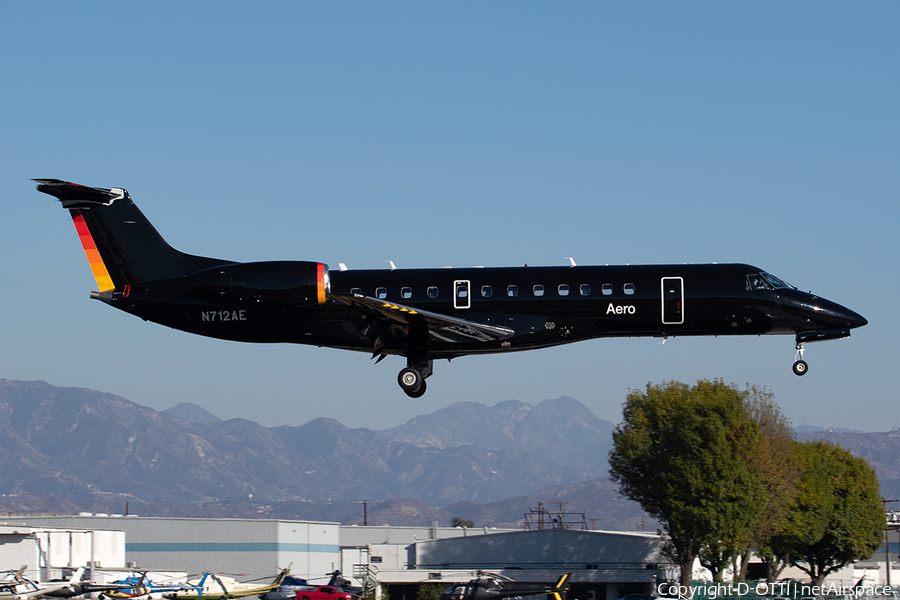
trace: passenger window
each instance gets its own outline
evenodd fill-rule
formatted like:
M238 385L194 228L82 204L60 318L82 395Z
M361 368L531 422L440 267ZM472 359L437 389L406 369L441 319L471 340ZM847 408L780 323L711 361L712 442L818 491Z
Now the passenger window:
M589 284L581 284L580 289L580 294L583 296L589 296L591 292L591 285Z
M538 284L533 287L533 292L536 297L540 297L544 295L544 286L540 284Z
M465 285L458 285L456 289L456 294L457 298L466 298L468 293L468 287Z
M482 297L488 298L492 296L492 286L488 285L484 285L486 286L482 286L481 291Z
M387 292L386 288L382 287L378 287L377 289L376 287L376 297L379 299L385 299L387 296Z
M409 287L405 287L401 288L401 297L405 299L408 299L412 297L412 289Z
M362 291L361 288L352 288L350 293L353 295L362 295Z
M561 296L567 296L569 293L569 288L568 284L560 284L558 287L558 294Z
M428 299L429 298L437 298L438 296L438 288L434 286L429 286L426 291Z
M633 283L628 283L624 284L624 293L627 295L633 295L635 291L635 288Z
M507 289L507 295L510 297L516 297L518 294L518 286L516 285L509 285Z
M612 284L606 283L604 283L601 288L602 294L605 295L612 295L613 291L613 287Z

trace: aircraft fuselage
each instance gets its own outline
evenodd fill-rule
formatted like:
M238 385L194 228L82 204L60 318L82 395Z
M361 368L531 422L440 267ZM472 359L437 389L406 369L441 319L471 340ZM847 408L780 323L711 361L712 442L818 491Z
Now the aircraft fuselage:
M754 266L743 264L714 264L352 270L330 271L324 263L297 261L241 263L184 254L167 245L123 189L88 188L57 180L39 180L39 190L55 196L70 210L99 288L92 296L138 317L191 333L229 340L266 343L297 343L368 352L374 356L403 355L408 360L398 379L407 395L421 396L434 359L541 348L601 337L795 334L799 357L793 369L800 376L807 371L801 354L805 342L848 337L851 329L867 324L865 319L849 309L809 293L802 292Z
M427 354L433 358L449 358L472 354L534 349L602 337L794 334L798 332L858 327L862 318L837 304L792 288L749 289L748 278L758 276L763 270L746 264L710 264L706 265L680 265L351 270L330 273L332 297L362 295L388 303L452 316L472 322L509 327L515 334L502 340L461 342L430 338ZM188 281L169 281L147 284L146 293L133 288L127 298L114 297L109 304L140 317L191 333L235 341L306 344L372 352L374 340L353 323L367 320L355 307L332 301L320 306L268 306L250 301L220 303L191 296ZM406 340L396 336L380 350L387 354L405 354Z

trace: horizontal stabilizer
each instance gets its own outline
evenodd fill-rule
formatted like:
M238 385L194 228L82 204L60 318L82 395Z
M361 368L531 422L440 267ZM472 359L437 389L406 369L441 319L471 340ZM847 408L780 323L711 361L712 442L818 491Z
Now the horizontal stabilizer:
M38 191L57 197L63 204L63 208L74 208L89 207L93 205L110 205L113 201L125 197L125 190L118 188L109 189L84 186L56 179L33 179L38 183L36 187Z

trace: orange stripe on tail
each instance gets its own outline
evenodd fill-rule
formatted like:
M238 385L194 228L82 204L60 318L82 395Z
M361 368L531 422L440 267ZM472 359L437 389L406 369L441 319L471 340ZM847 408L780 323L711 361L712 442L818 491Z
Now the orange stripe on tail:
M96 282L100 292L115 290L115 286L107 269L100 255L96 244L91 235L85 222L84 218L79 209L71 209L70 211L77 231Z

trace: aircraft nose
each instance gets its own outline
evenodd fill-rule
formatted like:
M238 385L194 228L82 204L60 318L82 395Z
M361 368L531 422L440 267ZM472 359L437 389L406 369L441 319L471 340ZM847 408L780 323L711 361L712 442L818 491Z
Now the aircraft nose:
M863 326L868 324L868 321L864 317L857 313L853 311L848 310L848 314L847 316L849 323L849 327L854 328Z
M863 316L839 304L817 297L813 297L809 307L820 320L826 321L832 326L855 328L866 325L869 322Z

